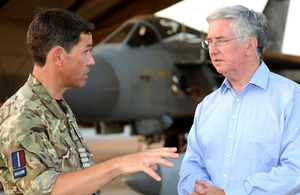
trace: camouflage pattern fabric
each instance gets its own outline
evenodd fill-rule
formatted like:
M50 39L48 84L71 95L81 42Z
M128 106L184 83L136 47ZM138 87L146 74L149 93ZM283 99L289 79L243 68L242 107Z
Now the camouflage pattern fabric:
M30 74L28 79L24 86L6 102L0 109L0 177L6 194L50 194L56 180L59 174L76 171L80 170L84 168L80 154L80 149L85 148L85 159L88 158L88 163L94 166L94 161L91 153L78 128L74 115L63 98L62 104L66 112L66 114L61 110L58 104L38 80Z

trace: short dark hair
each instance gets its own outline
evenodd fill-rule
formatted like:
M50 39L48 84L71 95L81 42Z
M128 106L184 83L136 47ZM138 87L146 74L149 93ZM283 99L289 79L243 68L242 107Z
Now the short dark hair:
M49 9L47 10L40 8L40 12L36 15L34 19L31 23L28 30L27 35L27 43L29 52L33 59L33 61L41 66L45 66L47 55L52 48L56 46L61 46L69 53L72 49L80 40L80 34L83 33L87 34L91 33L94 26L93 24L83 19L83 18L76 14L66 10L55 8Z

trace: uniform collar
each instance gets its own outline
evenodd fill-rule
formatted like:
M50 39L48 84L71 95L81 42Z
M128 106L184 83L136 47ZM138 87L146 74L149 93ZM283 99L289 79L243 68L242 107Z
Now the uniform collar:
M31 74L30 74L28 79L27 82L27 83L32 90L33 92L41 101L51 112L59 118L64 118L65 116L64 112L61 110L57 102L56 101L42 84ZM62 99L62 102L63 106L67 107L67 105L64 99ZM68 108L65 110L69 110Z

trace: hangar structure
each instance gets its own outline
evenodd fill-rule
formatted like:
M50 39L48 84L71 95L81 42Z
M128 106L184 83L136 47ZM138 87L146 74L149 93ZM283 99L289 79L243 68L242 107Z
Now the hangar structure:
M0 93L0 101L3 101L14 93L26 80L33 67L31 58L27 50L26 37L28 27L33 18L38 7L47 8L62 8L73 12L79 15L85 19L95 24L95 29L93 33L94 46L101 41L124 22L133 16L145 14L153 14L180 1L180 0L123 0L39 0L1 0L0 3Z
M32 72L33 65L31 57L27 50L26 37L28 27L39 7L48 8L62 8L73 12L81 16L85 19L95 24L95 29L93 33L94 46L98 44L112 32L120 26L126 21L138 15L153 14L163 9L181 1L182 0L153 0L149 1L143 0L1 0L0 3L0 106L4 101L18 90L25 82L30 72ZM269 33L265 51L261 57L272 69L285 69L300 70L300 57L282 54L281 51L283 37L287 15L290 0L269 0L264 12L269 22ZM298 75L292 74L290 78L300 83ZM290 74L285 76L289 77Z

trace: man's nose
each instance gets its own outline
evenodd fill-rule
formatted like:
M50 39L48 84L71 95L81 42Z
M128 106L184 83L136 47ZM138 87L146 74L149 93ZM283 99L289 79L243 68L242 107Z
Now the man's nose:
M219 50L217 46L213 41L209 46L209 54L214 54L219 52Z
M94 58L92 56L90 52L89 51L88 62L89 67L90 66L95 64Z

